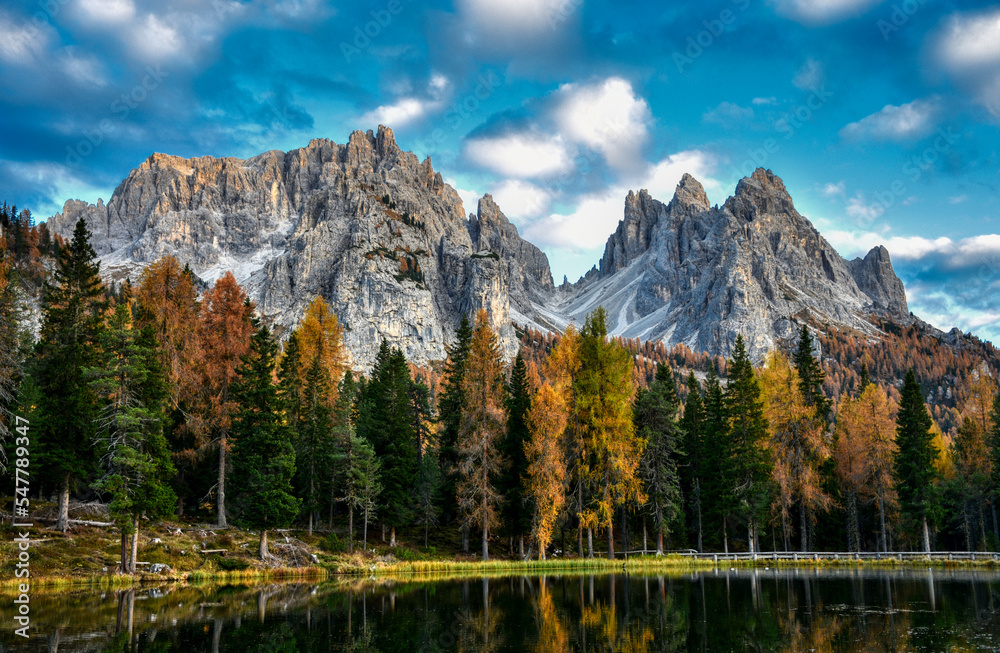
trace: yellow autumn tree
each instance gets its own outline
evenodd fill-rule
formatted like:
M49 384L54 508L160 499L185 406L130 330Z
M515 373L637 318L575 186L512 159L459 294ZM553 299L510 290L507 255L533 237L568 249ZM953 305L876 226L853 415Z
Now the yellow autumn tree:
M525 445L525 451L528 462L528 494L534 507L532 526L532 538L539 548L538 556L540 560L546 559L546 549L550 542L555 523L565 504L565 488L566 468L561 439L566 426L566 408L563 398L546 382L539 390L532 402L527 418L530 439Z
M797 507L802 551L808 551L808 526L815 511L828 509L832 501L823 488L819 466L831 455L824 436L824 421L817 413L816 407L808 404L802 392L798 373L785 355L780 352L771 352L760 375L765 414L770 426L768 445L772 452L774 461L773 478L778 489L777 502L781 519L785 548L789 546L789 513L793 506Z
M898 504L893 479L893 460L896 449L895 438L897 405L886 394L885 390L877 384L869 384L857 399L843 395L837 417L835 455L836 471L848 512L848 545L853 552L861 550L858 509L858 500L866 500L875 503L879 515L881 548L887 552L887 520Z
M330 388L337 388L349 363L348 355L344 342L344 328L325 300L318 295L306 309L302 320L295 332L298 342L301 368L298 373L304 379L313 360L319 359L321 368L328 378Z

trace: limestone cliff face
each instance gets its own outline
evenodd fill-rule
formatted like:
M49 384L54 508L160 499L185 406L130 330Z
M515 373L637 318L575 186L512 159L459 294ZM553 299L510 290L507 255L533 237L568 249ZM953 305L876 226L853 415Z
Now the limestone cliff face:
M489 312L506 355L513 356L518 346L511 322L510 296L526 296L526 287L552 288L546 256L522 239L488 196L480 204L479 214L466 220L459 196L426 161L400 150L390 129L381 126L377 133L355 131L345 145L319 139L290 152L271 151L247 160L205 157L190 159L153 154L121 183L106 206L71 201L50 221L57 233L69 234L79 217L87 221L106 277L135 279L144 266L169 253L209 283L231 269L268 320L281 332L293 327L315 295L327 299L345 325L347 345L357 368L369 367L383 337L416 362L443 359L461 315L485 308Z
M577 324L595 307L602 304L608 312L611 331L622 336L686 344L695 350L729 354L738 333L742 333L753 356L759 359L782 340L794 337L798 319L811 317L823 322L873 332L870 316L879 315L905 322L910 319L902 286L883 247L874 249L865 259L847 263L797 210L782 181L769 171L759 169L739 182L735 193L722 207L712 208L700 183L686 174L669 204L658 202L643 191L626 197L624 218L609 241L599 270L572 287L562 288L558 309Z
M70 201L49 221L56 232L68 237L80 217L89 224L105 277L136 279L144 266L169 253L209 283L231 269L279 334L295 326L309 303L317 294L326 298L346 326L346 340L356 368L368 369L383 337L417 363L443 359L460 318L484 307L491 317L505 355L511 358L518 348L513 323L560 330L601 305L608 311L610 329L614 334L688 345L695 350L727 355L740 332L758 360L781 340L793 337L802 318L874 332L870 318L875 315L906 323L910 320L902 285L884 248L875 248L863 259L846 262L796 209L781 179L761 168L743 180L722 207L712 207L702 185L688 174L682 178L671 201L665 205L643 190L626 196L624 217L607 243L600 265L579 282L554 288L546 254L523 239L489 194L479 201L476 213L466 218L461 200L430 163L398 148L391 130L381 126L376 133L354 131L345 145L319 139L291 152L270 151L246 160L204 157L190 159L154 154L128 175L105 205Z

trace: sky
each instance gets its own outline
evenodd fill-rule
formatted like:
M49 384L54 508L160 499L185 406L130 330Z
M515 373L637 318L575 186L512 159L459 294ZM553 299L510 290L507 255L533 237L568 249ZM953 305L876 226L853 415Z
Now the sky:
M525 236L548 254L556 282L576 279L599 261L607 238L622 217L626 192L643 188L666 203L684 172L702 181L712 203L720 203L759 165L782 177L798 208L847 259L862 255L877 244L886 244L915 314L942 329L959 328L1000 344L1000 3L930 0L715 0L681 3L579 0L494 0L330 2L302 0L5 0L0 11L0 197L45 219L70 198L106 202L119 182L151 153L248 157L270 149L291 150L319 137L345 142L353 130L391 126L401 147L426 157L459 192L468 213L488 191Z

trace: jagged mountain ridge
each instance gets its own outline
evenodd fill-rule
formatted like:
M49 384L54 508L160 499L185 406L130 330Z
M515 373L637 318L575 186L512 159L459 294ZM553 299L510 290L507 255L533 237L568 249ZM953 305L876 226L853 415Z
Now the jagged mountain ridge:
M209 282L232 269L264 316L282 331L294 326L312 297L322 294L345 323L347 345L359 370L369 367L383 337L417 363L443 359L461 315L484 307L491 315L505 355L512 356L518 345L511 322L558 330L602 304L608 311L612 333L690 345L693 349L728 354L737 333L743 332L757 358L794 332L795 319L808 317L874 332L869 317L877 315L904 321L909 317L903 288L883 247L862 258L847 263L796 210L781 180L763 169L740 181L735 194L721 207L711 207L701 184L686 174L668 205L642 191L627 195L624 219L609 240L599 266L577 283L554 287L546 255L522 237L488 194L479 200L476 214L466 217L460 198L430 163L400 149L391 130L381 125L376 133L354 131L345 145L319 138L291 152L270 151L249 159L152 155L121 182L106 205L70 201L49 221L55 231L68 236L79 217L87 221L106 277L136 279L144 266L169 253Z
M736 191L721 207L712 207L702 185L690 175L683 176L671 201L664 205L644 191L629 193L625 203L625 216L608 241L600 264L573 286L561 288L556 311L578 323L599 304L605 307L609 316L609 330L616 335L685 344L695 351L729 354L739 332L743 334L752 355L759 359L783 340L793 337L800 322L813 320L875 333L870 317L884 317L904 324L911 321L903 286L893 270L885 247L875 247L865 258L846 261L796 209L781 179L768 170L760 169L738 183Z

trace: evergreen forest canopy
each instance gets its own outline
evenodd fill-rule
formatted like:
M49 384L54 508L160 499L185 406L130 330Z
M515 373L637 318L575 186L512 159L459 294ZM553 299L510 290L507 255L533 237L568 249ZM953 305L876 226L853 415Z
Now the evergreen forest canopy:
M13 416L30 419L33 487L58 500L56 528L68 529L70 499L100 499L121 531L122 571L135 571L135 542L144 523L161 518L208 520L260 531L260 558L268 558L267 532L284 527L347 532L347 548L368 550L373 524L391 547L400 538L467 552L541 558L557 553L591 556L643 550L996 550L1000 545L996 509L1000 493L1000 406L993 347L955 350L916 330L882 323L883 341L869 344L855 335L802 326L796 345L754 367L740 337L729 360L609 336L602 307L562 335L522 331L522 350L510 364L503 361L486 312L464 318L443 365L419 369L383 340L370 375L354 375L343 340L344 325L319 296L284 343L278 342L230 272L199 294L196 275L168 256L148 266L135 286L106 287L82 220L68 243L34 223L29 213L4 205L0 211L0 431L7 462L13 457ZM40 305L41 323L30 325L29 302ZM13 494L13 473L4 465L4 493ZM825 357L816 358L818 331Z

